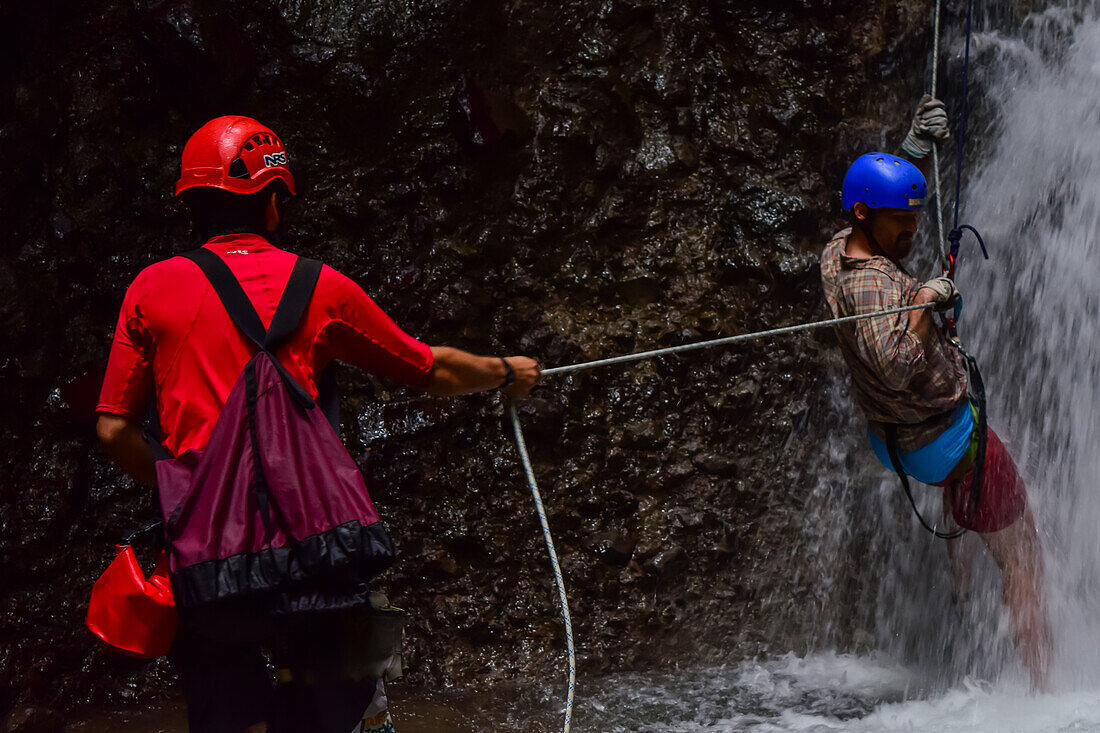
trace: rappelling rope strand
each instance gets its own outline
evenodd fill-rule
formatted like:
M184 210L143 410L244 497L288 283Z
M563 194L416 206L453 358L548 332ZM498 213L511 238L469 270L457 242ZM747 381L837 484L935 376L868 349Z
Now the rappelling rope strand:
M939 155L937 145L933 143L932 148L933 188L935 204L934 209L936 233L936 240L938 244L944 268L949 265L947 243L944 237L943 229L942 210L943 206L941 193ZM936 0L934 15L933 44L930 94L935 99L937 91L937 84L940 30L940 18L941 0Z
M735 343L857 321L877 317L903 313L916 310L932 308L934 304L928 303L878 311L871 313L843 317L721 338L597 360L542 370L542 376L550 376L640 360L649 358Z
M954 229L958 231L961 190L963 155L967 131L968 77L968 71L971 35L972 8L973 2L969 0L967 6L963 76L963 88L961 104L961 113L959 122L958 133L956 163L955 199L954 208Z
M931 86L930 93L932 97L936 98L937 80L937 70L939 50L940 20L941 0L936 0L933 19L934 24L933 31L933 48L931 78ZM935 150L935 145L932 149Z
M961 112L957 141L954 216L954 225L949 235L950 249L945 274L954 279L963 230L969 230L974 234L985 258L989 258L983 238L975 228L967 224L959 225L962 167L967 132L969 75L969 60L972 30L973 0L968 0L967 7ZM975 515L979 507L983 483L983 477L987 438L987 407L983 380L976 360L959 346L956 327L962 303L956 306L954 317L945 318L945 326L948 336L954 341L966 363L970 392L974 396L978 413L978 426L979 442L971 484L970 509Z
M969 60L972 31L972 18L973 0L968 0L967 6L961 111L957 136L955 194L953 227L948 236L950 246L943 274L954 279L963 230L970 230L975 236L986 260L989 256L984 242L978 231L972 226L959 223L961 192L962 169L967 131L969 75ZM955 337L955 319L948 319L947 326L949 334Z
M559 594L562 614L564 622L567 647L569 675L564 725L564 733L570 733L575 689L575 679L576 671L574 642L567 596L563 576L550 530L546 513L536 481L527 448L518 414L513 403L509 403L509 409L516 442L528 483L531 490L549 554Z

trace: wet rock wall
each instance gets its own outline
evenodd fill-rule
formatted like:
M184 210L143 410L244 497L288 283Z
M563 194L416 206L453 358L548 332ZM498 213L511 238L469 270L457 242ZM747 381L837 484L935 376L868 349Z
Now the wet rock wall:
M94 443L92 411L125 285L145 265L195 245L184 210L170 195L184 141L215 114L242 113L262 119L284 136L300 183L283 246L324 260L354 277L406 330L427 341L488 353L527 353L553 365L808 320L822 313L815 255L841 216L835 195L849 158L869 147L895 146L926 71L930 4L833 0L607 2L130 0L89 3L6 2L0 11L5 59L0 104L0 215L5 231L0 272L3 481L0 494L0 712L33 707L42 715L79 706L112 707L161 695L171 678L167 666L118 660L95 646L82 625L87 593L121 534L149 516L148 491L119 474ZM823 391L834 354L829 335L817 333L550 380L520 407L569 587L583 675L679 660L852 642L843 621L823 637L820 617L845 618L853 590L822 593L808 571L811 463L835 411ZM462 686L560 677L564 644L548 561L498 396L427 399L345 370L345 437L402 552L382 584L395 602L413 612L407 663L413 683Z

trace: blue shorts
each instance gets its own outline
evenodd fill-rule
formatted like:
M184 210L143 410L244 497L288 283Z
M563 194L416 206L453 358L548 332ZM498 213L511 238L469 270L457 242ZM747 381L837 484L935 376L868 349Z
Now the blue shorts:
M918 481L927 484L936 484L944 481L966 453L969 447L974 425L974 420L969 401L964 401L956 411L950 427L928 444L912 451L898 451L899 460L904 472ZM868 430L872 449L883 466L893 471L894 469L886 443Z

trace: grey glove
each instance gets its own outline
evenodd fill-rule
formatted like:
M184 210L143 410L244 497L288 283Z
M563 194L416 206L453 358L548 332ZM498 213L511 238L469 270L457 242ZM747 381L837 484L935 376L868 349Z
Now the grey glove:
M911 128L901 146L904 152L914 158L922 158L931 153L934 145L949 138L948 116L943 102L925 93L919 102L911 124Z
M922 284L921 289L929 289L935 293L935 297L932 302L934 303L934 310L941 313L952 309L961 301L961 296L954 282L949 277L937 277Z

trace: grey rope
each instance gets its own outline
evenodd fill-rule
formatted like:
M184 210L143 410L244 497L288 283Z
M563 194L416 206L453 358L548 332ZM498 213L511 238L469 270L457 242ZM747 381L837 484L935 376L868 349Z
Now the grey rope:
M866 314L843 317L721 338L706 341L597 360L542 370L542 376L550 376L640 360L665 355L725 345L778 335L791 333L871 318L931 308L933 304L929 303L878 311Z
M562 614L564 620L568 659L569 675L564 725L564 733L570 733L572 714L574 700L576 667L574 642L567 596L563 576L550 530L546 513L536 481L518 415L513 402L509 407L516 443L534 500L546 543L559 593Z
M930 95L936 97L937 75L937 69L939 53L940 18L941 0L936 0L933 20L934 26L931 79L931 84Z
M519 417L514 405L510 402L509 411L517 447L542 528L558 590L566 637L569 675L564 726L564 733L570 733L575 690L576 665L574 641L567 595L563 576L548 523L547 516L531 463ZM877 317L931 308L934 304L928 303L878 311L862 315L849 316L683 345L542 370L542 376L558 374L635 361L662 355L713 347L777 335L790 333Z
M938 149L937 144L933 142L932 151L934 210L936 233L936 238L944 268L948 267L948 250L943 231L942 210L942 199L940 193L940 171ZM936 0L933 22L933 45L930 95L936 97L939 52L941 0Z

